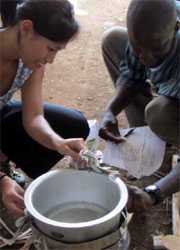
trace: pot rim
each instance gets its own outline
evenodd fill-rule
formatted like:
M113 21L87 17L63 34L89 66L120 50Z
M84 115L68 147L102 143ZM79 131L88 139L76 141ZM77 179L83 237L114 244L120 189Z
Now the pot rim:
M62 171L69 171L74 172L80 170L52 170L40 176L30 184L25 192L24 200L26 209L28 213L31 216L41 222L50 226L69 229L84 228L95 226L99 225L112 219L119 214L123 210L127 203L128 197L128 193L127 188L123 181L118 177L112 175L108 176L107 177L112 181L116 183L119 189L119 201L118 203L113 210L108 213L100 218L86 222L70 223L55 221L46 217L38 212L34 207L32 203L32 195L37 186L40 184L49 176L49 177L61 172ZM121 193L121 198L120 196Z

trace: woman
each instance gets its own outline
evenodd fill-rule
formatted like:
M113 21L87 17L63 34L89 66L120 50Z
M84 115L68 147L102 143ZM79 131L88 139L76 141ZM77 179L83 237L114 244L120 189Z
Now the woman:
M0 8L3 27L0 31L0 102L1 128L1 134L0 149L7 157L21 168L29 177L34 178L46 172L65 155L69 155L76 161L82 161L79 153L84 147L84 139L88 136L89 130L88 123L81 113L77 111L54 105L46 104L43 107L42 96L42 82L46 63L52 63L58 51L64 49L69 41L73 39L78 32L79 27L74 17L72 5L66 0L45 0L41 1L37 0L12 1L0 0ZM3 202L9 211L18 216L23 214L24 205L23 198L23 189L15 182L1 171L0 173L0 189L2 193ZM19 88L21 92L22 103L9 100Z

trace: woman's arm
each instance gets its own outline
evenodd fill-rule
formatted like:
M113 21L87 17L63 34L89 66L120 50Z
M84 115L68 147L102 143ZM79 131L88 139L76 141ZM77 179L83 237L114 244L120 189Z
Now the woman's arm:
M35 140L39 143L48 148L52 150L56 150L63 155L69 155L76 160L80 160L79 152L84 148L84 143L83 139L79 138L68 139L64 139L57 134L50 126L46 119L45 120L43 112L42 89L42 83L44 72L44 67L41 68L34 71L27 83L23 86L22 91L22 101L23 105L22 107L23 121L23 125L28 134Z
M18 217L24 215L24 211L25 207L24 202L24 190L14 181L9 177L7 176L2 172L0 172L0 191L2 198L3 203L6 208L7 208L9 212Z
M33 73L30 78L23 87L22 90L22 107L23 121L23 125L28 134L35 140L44 146L50 149L55 150L54 142L54 138L56 138L60 140L59 136L50 128L50 126L46 120L45 120L43 112L42 90L42 82L44 73L44 69L43 67L33 72Z

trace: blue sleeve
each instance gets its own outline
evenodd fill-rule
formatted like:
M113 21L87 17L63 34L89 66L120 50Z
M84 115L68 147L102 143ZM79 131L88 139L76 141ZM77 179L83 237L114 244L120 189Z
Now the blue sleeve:
M180 1L178 0L176 0L176 8L178 17L180 20Z
M128 85L127 86L140 91L144 89L150 85L145 81L147 80L146 67L142 64L140 62L137 57L136 58L132 51L132 50L128 44L125 54L125 59L122 61L121 62L119 66L119 71L120 73L116 83L116 86L124 84Z

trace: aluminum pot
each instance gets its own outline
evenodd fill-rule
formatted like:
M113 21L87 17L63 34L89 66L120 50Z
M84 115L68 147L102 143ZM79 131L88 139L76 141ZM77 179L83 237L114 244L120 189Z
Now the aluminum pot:
M25 193L25 204L28 214L31 219L33 226L43 233L51 238L68 243L75 243L84 242L97 239L114 231L118 228L122 210L124 209L127 203L128 195L126 186L120 178L113 176L109 176L89 171L69 170L53 170L39 177L30 184Z

